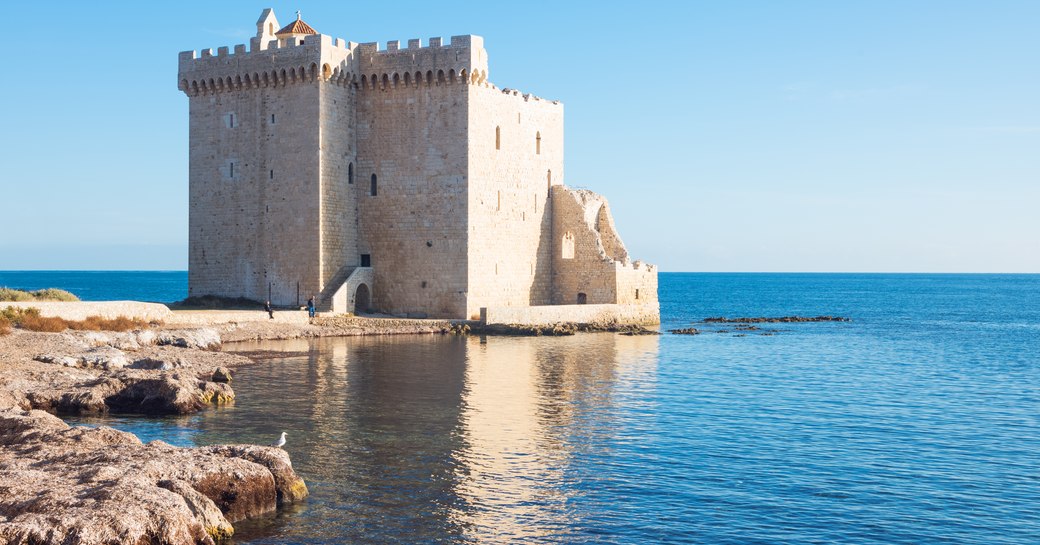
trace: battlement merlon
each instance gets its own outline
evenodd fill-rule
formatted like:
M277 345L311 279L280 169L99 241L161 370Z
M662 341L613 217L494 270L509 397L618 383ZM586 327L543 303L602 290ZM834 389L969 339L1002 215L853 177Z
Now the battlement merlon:
M394 73L402 77L405 73L420 72L424 74L429 71L435 74L442 70L446 75L452 70L457 76L464 70L471 83L484 83L488 76L488 55L484 47L483 37L474 35L460 35L450 37L450 42L445 45L440 37L430 38L427 45L423 46L421 39L411 39L407 41L406 47L402 48L399 41L388 41L384 50L379 48L379 43L360 43L355 51L361 73L369 76L387 74L392 78Z
M232 89L244 82L255 86L259 84L281 84L287 81L301 81L318 77L325 79L348 79L356 72L353 52L358 44L321 34L307 35L299 41L271 39L261 48L259 38L252 38L252 47L248 52L245 45L235 45L233 51L226 47L219 47L214 55L212 48L199 51L184 51L179 54L178 85L181 90L191 95L203 92Z

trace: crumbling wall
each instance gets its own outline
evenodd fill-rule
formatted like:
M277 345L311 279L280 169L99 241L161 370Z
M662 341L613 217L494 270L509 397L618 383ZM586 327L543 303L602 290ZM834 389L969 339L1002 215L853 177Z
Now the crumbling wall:
M553 235L553 274L552 305L581 304L657 304L657 269L652 265L630 261L628 253L615 228L608 204L605 198L591 191L571 189L563 186L553 186L552 191Z

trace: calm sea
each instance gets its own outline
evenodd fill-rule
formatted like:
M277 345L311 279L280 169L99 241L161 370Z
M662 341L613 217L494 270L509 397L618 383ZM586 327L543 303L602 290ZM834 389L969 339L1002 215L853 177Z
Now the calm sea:
M282 429L288 432L287 450L313 493L304 505L268 519L240 525L238 543L675 543L1034 544L1040 542L1040 275L661 274L663 328L684 326L708 316L845 315L851 323L782 324L764 332L716 328L699 336L586 334L567 338L396 337L265 343L261 347L287 350L284 357L237 371L234 387L240 397L234 406L181 418L155 419L120 417L76 422L107 424L180 445L273 441ZM183 284L163 295L135 296L163 301L182 298Z
M183 300L187 297L188 287L188 271L0 271L0 287L5 287L24 290L34 290L50 288L59 288L72 292L84 301L131 300L167 303Z

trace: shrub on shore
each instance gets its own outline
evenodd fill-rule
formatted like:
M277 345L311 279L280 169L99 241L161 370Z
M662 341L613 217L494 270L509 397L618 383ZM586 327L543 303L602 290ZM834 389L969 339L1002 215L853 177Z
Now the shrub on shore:
M4 317L0 317L0 336L6 335L11 332L11 323L8 319Z
M16 302L33 301L52 301L69 302L80 301L77 296L67 291L55 288L50 288L31 291L20 290L4 287L0 287L0 301L12 301Z
M125 316L119 316L111 319L98 316L89 316L83 320L68 320L58 317L42 317L38 308L21 308L9 306L0 311L0 331L3 331L3 323L8 323L8 333L11 325L28 331L45 332L60 332L70 329L84 331L115 331L122 332L150 327L159 323L151 323L139 318L129 318Z

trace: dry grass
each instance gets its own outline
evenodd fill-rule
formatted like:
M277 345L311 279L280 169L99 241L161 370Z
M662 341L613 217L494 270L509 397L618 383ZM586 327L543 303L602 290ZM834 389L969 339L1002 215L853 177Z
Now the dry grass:
M0 317L0 336L6 335L10 333L12 329L11 328L11 321L4 317Z
M25 291L4 287L0 287L0 301L13 301L17 302L32 301L59 301L66 302L79 301L78 297L67 291L54 288L50 288L32 291Z
M137 318L130 318L123 316L109 319L98 316L90 316L82 320L68 320L57 317L43 317L37 308L25 308L7 307L0 311L0 324L8 323L8 333L11 325L28 331L45 332L60 332L70 329L84 331L115 331L122 332L159 325L159 322L150 322Z

